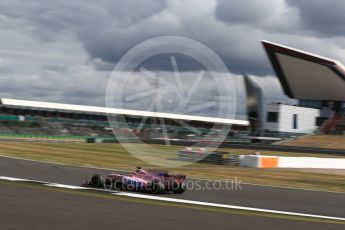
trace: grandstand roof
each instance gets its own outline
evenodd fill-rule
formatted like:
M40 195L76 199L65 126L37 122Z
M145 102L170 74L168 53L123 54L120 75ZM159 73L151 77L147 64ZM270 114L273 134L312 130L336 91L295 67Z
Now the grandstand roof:
M121 115L151 117L182 120L193 121L207 122L211 123L228 124L238 125L245 126L249 125L249 122L245 120L228 119L224 118L207 117L203 116L187 115L167 113L146 111L133 110L112 108L100 107L89 106L57 103L34 101L2 98L0 100L1 105L5 105L6 107L28 109L32 109L48 111L75 112L82 113L108 115Z
M266 41L261 41L266 51L272 65L281 83L286 94L290 97L296 99L315 100L338 101L345 101L345 67L338 61L327 58L282 45Z

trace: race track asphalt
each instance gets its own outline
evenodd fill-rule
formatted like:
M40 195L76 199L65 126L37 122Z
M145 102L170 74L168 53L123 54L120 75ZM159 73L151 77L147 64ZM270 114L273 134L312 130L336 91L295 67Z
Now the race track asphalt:
M330 230L343 229L344 225L338 224L311 222L255 216L251 215L233 214L202 210L178 207L140 203L120 200L109 200L105 198L98 198L55 191L40 190L39 188L22 187L12 184L6 184L0 183L0 229L5 230L9 229L14 230L19 230L23 229L30 230L43 229L47 230L76 229L92 230L99 229L105 230L110 229L189 229L187 230L234 229L238 230L245 229L278 229L283 230L288 229L301 230L299 229Z
M345 193L337 193L313 191L308 190L292 189L242 184L242 190L217 190L213 189L209 190L190 190L182 194L162 194L161 196L188 200L209 202L250 207L302 213L339 217L345 218ZM94 173L102 173L106 174L112 171L88 168L46 163L0 157L0 176L6 176L57 183L72 185L80 185L82 180L90 178ZM202 184L206 182L202 181L198 182Z

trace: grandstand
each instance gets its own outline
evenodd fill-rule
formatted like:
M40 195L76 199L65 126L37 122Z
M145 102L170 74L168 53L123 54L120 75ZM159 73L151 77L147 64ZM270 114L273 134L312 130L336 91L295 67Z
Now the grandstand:
M232 125L239 132L241 131L246 132L248 126L248 122L244 120L238 120L217 118L174 114L156 113L144 111L117 109L67 104L20 100L2 98L0 101L0 136L19 135L27 135L43 137L49 136L58 137L73 137L78 138L101 137L114 137L113 130L117 133L135 133L138 137L146 139L163 137L162 130L157 117L164 118L169 138L192 139L203 135L210 134L210 128L215 124ZM198 130L197 134L188 128L182 126L177 120L181 120L190 126L192 126L194 130ZM145 116L147 120L140 130L137 130L143 116ZM112 119L108 123L108 116L114 117L120 116L125 118L120 120ZM233 131L230 135L234 135Z

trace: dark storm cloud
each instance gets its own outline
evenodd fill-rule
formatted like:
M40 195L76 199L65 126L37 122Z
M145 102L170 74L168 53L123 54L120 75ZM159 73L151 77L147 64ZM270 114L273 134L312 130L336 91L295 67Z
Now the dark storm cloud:
M96 4L91 1L58 1L47 4L43 1L33 1L28 4L18 0L1 4L5 6L0 11L5 16L18 21L18 23L44 42L61 41L77 36L81 43L92 59L102 60L94 63L98 70L111 70L116 62L129 50L139 43L153 37L168 35L177 35L189 37L205 44L215 51L224 61L233 72L239 73L248 72L254 74L268 74L270 70L257 38L250 41L248 36L243 33L241 28L226 28L213 19L217 1L200 1L200 5L195 5L196 2L188 1L172 1L152 0L143 1L139 0L133 1L118 1L102 0ZM190 70L197 70L199 66L185 61L183 69ZM165 70L169 68L157 58L156 67Z
M63 40L65 35L76 34L92 57L99 57L106 61L113 61L124 54L127 50L135 44L149 37L155 35L151 33L147 36L144 35L149 28L133 28L141 21L149 17L162 10L166 7L166 2L162 0L152 0L146 1L138 0L130 1L112 0L88 1L76 0L78 1L52 1L47 4L45 0L29 1L13 1L5 1L0 9L1 14L15 20L19 20L22 25L33 31L37 37L46 41L53 40Z
M298 32L299 28L299 19L298 10L287 4L285 0L243 0L239 2L238 0L218 0L218 4L215 11L216 18L230 25L245 25L249 30L254 28L274 33L275 32L292 34L290 33Z
M272 8L271 1L253 0L245 0L240 3L236 0L219 0L218 5L216 9L216 16L221 20L225 21L229 23L236 24L240 23L241 24L245 23L256 24L263 20L271 15L274 8Z
M338 36L345 36L345 0L323 0L319 1L305 0L286 0L290 5L297 8L302 19L302 24L306 30L313 31L319 36L329 37Z
M189 37L205 44L215 51L224 61L231 70L236 73L247 73L259 75L273 74L271 68L259 42L260 39L285 41L288 46L290 41L299 40L303 43L304 38L308 37L307 31L312 30L330 33L344 33L345 13L345 2L341 0L308 1L292 0L244 0L192 1L135 0L129 1L112 0L88 1L52 1L48 4L42 0L33 1L5 0L0 5L0 14L13 20L26 31L44 41L63 41L76 36L92 59L99 60L93 62L98 70L110 70L119 59L131 48L141 42L153 37L165 35L177 35ZM193 70L199 67L185 62L185 69ZM164 70L168 70L158 58L156 64Z
M246 73L259 76L273 75L271 66L259 41L262 39L269 40L340 60L345 62L344 39L341 34L345 11L340 1L327 1L331 6L325 4L326 0L318 1L252 0L130 0L101 0L97 1L75 0L48 1L44 0L1 0L0 5L0 69L1 95L40 100L39 96L52 101L99 105L104 104L104 90L111 70L122 55L139 43L153 37L165 35L184 36L201 42L216 52L223 60L232 73ZM159 57L151 59L148 68L171 71L171 64ZM176 58L181 70L192 71L201 69L199 65L177 56ZM337 34L336 40L330 37ZM271 94L279 94L277 90ZM52 90L44 91L45 87ZM329 22L333 26L327 26Z

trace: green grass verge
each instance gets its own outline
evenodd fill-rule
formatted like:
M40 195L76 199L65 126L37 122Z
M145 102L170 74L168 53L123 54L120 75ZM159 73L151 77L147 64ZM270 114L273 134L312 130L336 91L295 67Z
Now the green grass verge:
M282 145L291 146L312 147L317 148L338 149L343 149L345 152L345 136L343 135L326 135L317 134L313 135L309 135L298 137L292 140L286 141L283 142Z
M100 167L112 169L131 170L138 166L158 168L140 160L130 154L119 144L97 144L75 143L48 143L10 142L0 142L0 155L12 156L42 161L62 163L70 165ZM345 182L343 175L334 174L323 172L306 172L302 170L276 169L262 169L238 167L232 167L224 165L214 165L202 163L195 163L176 169L169 169L176 173L183 173L190 177L209 179L217 179L230 180L237 178L243 182L248 183L262 184L289 187L313 189L329 191L345 192ZM155 145L163 150L160 154L154 156L159 160L173 159L176 158L174 152L182 148L178 146L164 146ZM290 153L266 151L260 151L262 154L286 156L308 156L308 154L302 153ZM254 150L238 149L224 149L236 154L251 154ZM136 148L141 148L141 144L137 144ZM326 155L318 154L318 156L328 156Z

